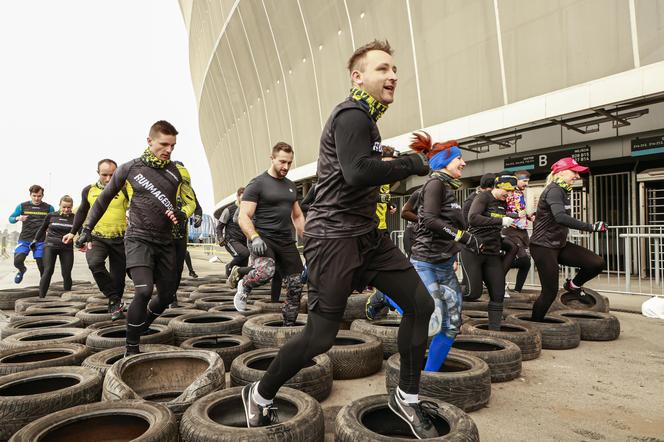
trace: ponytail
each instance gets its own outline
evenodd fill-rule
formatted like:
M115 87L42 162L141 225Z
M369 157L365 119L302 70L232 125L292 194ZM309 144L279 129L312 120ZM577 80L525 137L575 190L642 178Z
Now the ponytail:
M546 185L547 185L553 182L556 177L556 174L552 172L547 176L546 181Z

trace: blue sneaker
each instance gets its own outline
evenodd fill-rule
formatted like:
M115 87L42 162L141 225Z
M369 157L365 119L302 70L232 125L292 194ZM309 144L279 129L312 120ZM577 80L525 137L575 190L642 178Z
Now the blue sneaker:
M21 271L17 272L15 276L14 281L16 284L20 284L22 282L25 271L21 272L19 272Z
M382 315L386 313L388 306L383 293L377 290L376 292L369 297L366 302L365 307L365 314L368 320L373 320Z

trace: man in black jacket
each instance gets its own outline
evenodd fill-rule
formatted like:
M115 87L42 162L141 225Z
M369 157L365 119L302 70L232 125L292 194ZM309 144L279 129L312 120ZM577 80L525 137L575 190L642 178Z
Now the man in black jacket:
M386 182L395 182L414 174L426 175L428 171L426 157L418 154L406 156L390 162L381 161L382 143L376 122L394 99L397 77L391 48L387 42L374 41L356 50L348 64L353 87L349 97L334 109L323 130L317 167L318 179L316 198L307 215L304 244L304 252L309 272L309 313L305 331L287 342L280 350L261 381L245 386L242 395L248 426L265 426L276 420L272 401L281 386L315 356L326 351L333 345L349 295L355 289L361 289L369 284L391 295L404 311L399 331L399 349L401 357L400 383L397 389L390 394L388 406L407 423L418 438L439 436L426 411L420 407L418 396L420 375L427 343L428 322L433 309L433 300L408 260L392 242L378 231L375 216L378 186Z

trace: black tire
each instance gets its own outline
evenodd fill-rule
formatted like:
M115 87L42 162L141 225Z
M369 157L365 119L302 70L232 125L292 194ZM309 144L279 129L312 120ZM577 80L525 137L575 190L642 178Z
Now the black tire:
M155 319L154 324L167 325L175 318L187 314L201 314L206 313L202 310L191 308L179 308L166 309L159 317Z
M281 314L261 314L248 317L242 329L242 335L249 337L256 348L279 348L294 336L302 332L306 324L307 316L302 314L298 315L295 326L287 327L283 327L283 318Z
M466 316L469 319L488 319L488 312L486 311L472 310L462 310L462 315Z
M224 367L229 370L234 359L240 355L245 353L253 349L253 344L249 338L240 335L222 334L212 334L188 339L181 344L180 348L187 350L191 349L198 350L204 350L213 351L221 357L224 363Z
M28 298L38 296L39 292L38 288L33 289L27 288L21 289L0 289L0 310L14 310L16 301L20 299Z
M247 318L239 314L228 312L204 312L187 314L176 317L169 322L169 326L173 331L175 343L179 345L186 340L195 337L213 334L241 334L242 328Z
M96 372L84 367L47 367L8 375L0 378L0 416L2 416L2 425L0 425L0 440L6 440L21 428L39 418L57 411L78 405L99 401L102 383L102 377Z
M174 414L166 407L160 404L140 401L116 401L112 402L100 402L68 408L45 416L27 425L13 436L12 442L33 442L37 440L53 441L72 440L82 441L91 440L103 441L118 440L138 442L178 442L178 426Z
M464 299L462 305L462 312L466 310L483 311L488 311L488 301L481 299L472 301Z
M107 321L111 321L111 313L108 312L108 305L100 305L98 306L88 307L84 309L79 311L75 316L83 321L86 327L95 323Z
M14 308L13 310L17 313L21 313L25 311L30 307L35 306L42 304L60 301L60 298L56 296L48 296L41 298L37 296L30 297L19 299L15 301Z
M20 314L16 315L17 318L21 317L42 316L74 316L81 310L77 308L51 308L43 309L38 306L31 306L25 311Z
M233 301L222 303L219 306L209 309L210 312L235 312L240 314L246 317L264 313L261 307L254 305L256 304L245 306L247 307L246 311L241 312L236 310L234 306Z
M551 313L551 316L558 317L563 317L571 320L577 323L580 328L580 334L581 340L594 341L608 341L617 339L620 334L620 323L617 317L611 314L607 313L583 310L562 310Z
M194 303L195 308L202 310L207 311L224 303L229 301L233 302L233 295L215 295L202 297L195 300Z
M397 338L399 325L400 325L400 318L398 319L385 319L370 321L363 319L359 319L352 322L350 330L363 334L371 335L376 337L383 343L383 348L384 358L388 358L392 355L398 352Z
M87 329L92 330L98 330L109 327L123 325L121 326L126 326L127 322L126 319L119 319L115 321L110 320L99 322L92 324L86 327Z
M262 312L266 314L275 313L282 313L282 308L285 302L282 300L274 302L269 299L257 299L254 303L255 306L261 308ZM301 302L299 308L299 313L306 313L306 304Z
M225 279L224 282L216 283L207 283L198 285L197 290L200 293L212 293L229 292L229 287L225 283Z
M285 387L280 389L275 398L274 402L279 411L279 424L247 429L241 396L242 387L236 387L210 394L193 404L184 415L180 427L181 442L234 442L242 440L256 442L280 441L299 442L323 442L325 433L323 412L319 403L308 395L293 389Z
M412 432L409 426L392 412L388 406L388 395L382 394L380 395L368 396L355 400L342 408L337 415L335 422L335 442L385 442L413 440ZM431 441L466 442L479 442L480 440L477 427L469 415L457 407L437 399L428 397L421 397L422 400L434 402L437 407L435 414L431 418L441 437L426 439Z
M351 322L358 319L366 319L366 311L365 313L367 299L374 293L372 292L363 292L361 293L355 293L348 297L342 320L346 322ZM383 318L386 315L382 315Z
M510 341L498 338L486 336L478 336L460 335L456 337L453 347L455 352L466 354L480 358L488 364L491 374L491 382L505 382L516 378L520 376L522 365L521 350L517 345Z
M75 317L63 316L54 316L50 317L47 316L43 317L33 317L20 320L6 326L0 330L0 338L5 338L12 335L23 332L28 331L47 328L51 329L58 328L82 328L83 324L81 320Z
M583 291L586 294L582 296L567 292L564 289L559 291L555 300L549 310L551 312L559 310L583 310L596 311L606 313L610 311L609 299L592 289L584 288Z
M100 290L94 289L83 291L73 291L65 292L61 295L60 300L68 302L86 302L90 296L97 295L101 294Z
M516 323L531 325L540 330L543 349L563 350L578 347L580 340L580 326L574 321L566 317L548 315L540 322L531 320L531 313L519 313L508 316L508 319L512 320Z
M84 344L90 330L81 328L59 328L57 329L45 329L22 332L10 336L0 341L0 349L8 349L31 346L49 346L53 344L68 343L73 343Z
M104 328L92 331L87 337L86 342L86 346L93 352L99 352L110 348L126 346L126 326L119 325ZM173 343L173 331L167 326L156 324L151 324L148 331L140 336L140 344L164 344L169 345Z
M215 352L193 350L185 351L178 350L140 354L122 359L112 365L105 375L101 399L108 400L141 399L160 402L168 407L179 420L186 409L195 401L214 391L225 388L225 372L222 359ZM130 379L131 386L123 378L126 372ZM201 373L202 363L206 368Z
M82 344L54 344L47 347L23 347L7 350L0 351L0 376L27 371L39 368L53 367L76 366L80 365L84 359L90 355L90 351Z
M333 380L331 359L325 353L316 356L304 367L283 385L308 394L320 402L328 397L332 389ZM275 348L264 348L250 351L238 356L230 366L230 377L231 387L242 386L261 380L267 369L276 356L279 350Z
M93 369L104 376L113 364L124 357L125 349L124 347L116 347L95 353L89 353L89 356L85 358L81 364L84 367ZM141 353L148 353L160 351L177 351L181 348L170 345L158 344L148 344L144 345L140 345L140 349Z
M488 320L470 320L463 324L461 328L462 334L471 335L478 335L494 337L505 339L514 343L521 349L522 361L535 359L539 357L542 349L541 334L538 329L529 324L517 323L508 320L501 322L501 331L494 331L488 330Z
M51 310L70 309L75 309L79 311L86 308L86 303L82 302L67 302L58 300L56 301L40 303L36 305L32 305L27 307L26 312L29 312L39 310L46 310L53 309Z
M357 332L346 330L340 330L337 334L334 345L327 353L332 362L333 370L333 377L335 380L350 379L355 379L369 376L377 372L382 368L383 356L382 342L374 336L364 334Z
M432 372L422 371L421 373L419 393L424 396L435 398L456 406L465 411L471 411L479 409L487 405L491 394L491 374L488 364L479 358L458 352L450 351L440 371ZM391 393L399 384L400 355L396 354L388 358L386 365L386 389Z

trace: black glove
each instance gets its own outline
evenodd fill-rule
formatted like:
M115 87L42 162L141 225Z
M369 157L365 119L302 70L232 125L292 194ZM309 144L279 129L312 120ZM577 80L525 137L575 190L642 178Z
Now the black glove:
M86 243L91 242L92 238L91 235L91 229L87 227L83 227L78 237L74 243L74 246L79 249L85 247Z
M607 225L605 222L601 221L596 221L592 226L592 231L595 232L604 232L606 231L608 226Z
M389 194L380 194L379 197L379 202L382 203L389 203L391 200L391 195Z
M251 254L257 256L263 256L266 252L267 251L267 247L266 243L262 240L260 236L256 236L251 242L250 247Z
M188 218L186 214L182 211L177 209L174 213L176 219L179 226L186 226L186 223Z
M459 240L459 242L463 244L472 252L476 254L480 254L484 249L484 244L480 242L476 236L471 234L467 232L463 232Z
M195 228L199 228L201 226L202 222L202 216L198 215L193 215L193 225Z
M29 246L29 249L34 252L36 249L36 241L32 241Z
M219 245L222 247L225 247L227 243L226 239L224 238L223 238L219 241Z
M409 164L411 173L420 176L426 176L430 172L429 163L427 158L425 154L419 153L404 156L397 161L407 161Z

